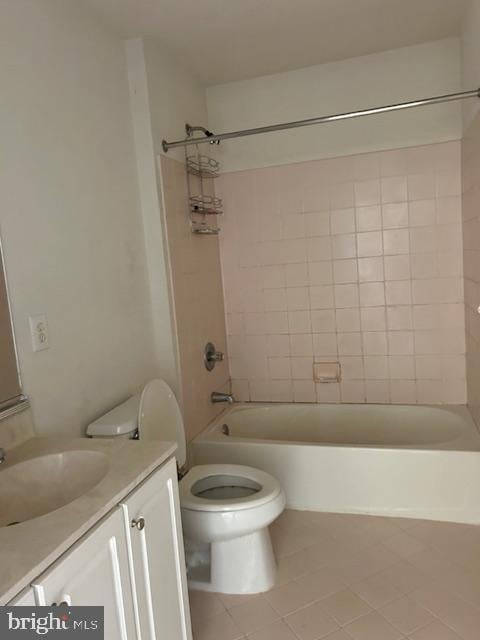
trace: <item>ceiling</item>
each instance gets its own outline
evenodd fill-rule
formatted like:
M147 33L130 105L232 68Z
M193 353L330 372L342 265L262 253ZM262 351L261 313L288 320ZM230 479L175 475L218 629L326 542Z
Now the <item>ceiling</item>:
M301 68L307 66L358 56L456 35L460 33L465 0L86 0L108 24L125 37L143 36L156 38L166 46L207 85L216 84Z

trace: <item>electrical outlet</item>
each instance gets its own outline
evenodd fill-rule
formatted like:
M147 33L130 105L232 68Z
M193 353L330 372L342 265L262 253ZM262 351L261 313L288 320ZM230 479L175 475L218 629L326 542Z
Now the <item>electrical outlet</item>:
M29 319L30 330L32 341L32 347L34 352L48 349L49 347L48 327L46 317L46 316L42 314L40 315L30 316Z

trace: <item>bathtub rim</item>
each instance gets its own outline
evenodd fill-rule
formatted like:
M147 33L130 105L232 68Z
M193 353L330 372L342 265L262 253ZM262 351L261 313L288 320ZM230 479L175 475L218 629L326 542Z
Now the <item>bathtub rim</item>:
M403 404L373 403L320 403L256 402L235 402L227 407L208 424L205 429L192 439L191 443L208 441L226 444L235 443L262 445L287 445L297 447L319 447L344 449L353 448L396 451L400 450L413 451L452 451L466 453L480 453L480 432L467 405ZM341 443L306 441L243 437L222 434L221 429L228 415L243 409L273 407L287 406L320 407L325 406L341 408L347 406L378 407L394 409L400 407L434 409L454 414L462 419L465 428L458 437L447 441L423 444L414 443L402 445L387 444Z

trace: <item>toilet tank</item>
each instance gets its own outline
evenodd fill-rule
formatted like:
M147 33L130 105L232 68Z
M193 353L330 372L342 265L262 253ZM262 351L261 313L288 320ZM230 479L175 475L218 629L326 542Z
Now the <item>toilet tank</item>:
M87 437L96 438L110 438L117 437L133 439L138 429L138 413L141 393L131 397L88 425L86 432Z

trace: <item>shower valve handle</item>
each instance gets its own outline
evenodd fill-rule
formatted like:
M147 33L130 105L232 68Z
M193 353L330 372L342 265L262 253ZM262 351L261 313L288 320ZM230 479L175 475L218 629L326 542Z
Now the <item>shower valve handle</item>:
M217 351L213 343L209 342L205 347L204 354L204 362L205 368L209 371L213 370L216 363L224 360L224 353L220 351Z

